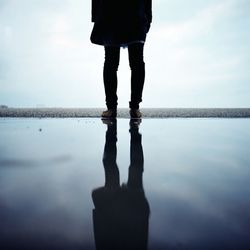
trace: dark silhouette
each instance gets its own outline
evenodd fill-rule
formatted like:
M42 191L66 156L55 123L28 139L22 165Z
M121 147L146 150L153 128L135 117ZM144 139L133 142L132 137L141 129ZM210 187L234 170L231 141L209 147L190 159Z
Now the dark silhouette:
M128 179L127 184L120 185L119 172L116 161L117 147L116 149L117 135L117 125L116 120L108 120L107 125L106 140L103 157L103 162L105 173L105 183L104 187L97 188L92 193L92 197L95 208L93 211L94 232L96 245L96 250L128 249L147 250L149 217L150 211L149 205L144 193L142 176L144 163L143 156L143 151L141 143L141 135L138 131L138 124L134 122L130 121L130 132L131 136L130 149L130 162Z
M152 0L92 0L92 22L94 22L94 26L91 35L91 39L92 43L105 46L105 57L103 77L105 90L107 110L103 112L102 117L109 118L115 118L117 114L118 97L117 96L117 72L119 64L120 54L120 47L128 47L129 59L129 63L131 70L131 99L129 104L130 110L130 114L132 118L141 118L141 113L139 110L139 105L142 100L142 95L145 77L145 65L143 55L144 45L152 20Z

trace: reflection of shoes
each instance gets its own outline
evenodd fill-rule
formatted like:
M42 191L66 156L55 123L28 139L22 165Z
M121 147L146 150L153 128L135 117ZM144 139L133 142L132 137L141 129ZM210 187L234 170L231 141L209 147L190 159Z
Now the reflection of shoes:
M129 132L132 133L138 133L139 131L139 127L141 123L141 119L130 119L130 124L129 122L130 127Z
M139 109L130 109L130 117L134 119L138 119L142 117L142 114Z
M106 119L112 118L116 118L117 114L117 110L115 109L109 109L105 111L104 110L102 114L102 118L105 118L103 119L108 118Z
M116 118L102 118L103 125L104 124L105 124L109 126L112 125L116 124L117 120Z
M142 120L139 118L137 119L130 119L130 128L138 128L141 123Z

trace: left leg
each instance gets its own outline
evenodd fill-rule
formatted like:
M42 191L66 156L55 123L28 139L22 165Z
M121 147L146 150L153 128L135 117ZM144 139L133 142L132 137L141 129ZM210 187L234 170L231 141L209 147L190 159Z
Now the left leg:
M103 164L105 172L105 187L113 189L116 189L120 187L119 175L119 171L118 166L116 161L117 155L117 122L115 118L112 123L108 123L107 126L106 137L104 150L103 157Z
M145 77L145 65L143 57L144 45L143 43L135 43L128 46L129 60L129 62L131 70L131 100L128 106L132 109L139 109L139 103L142 102L142 94L144 85Z

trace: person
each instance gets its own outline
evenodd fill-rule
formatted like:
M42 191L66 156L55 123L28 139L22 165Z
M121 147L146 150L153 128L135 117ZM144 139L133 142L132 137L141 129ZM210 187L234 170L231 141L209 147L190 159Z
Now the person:
M142 95L145 78L145 65L143 56L144 52L144 44L152 22L152 0L92 0L92 21L94 24L91 34L90 39L93 44L101 45L104 46L105 52L105 57L103 73L103 77L107 110L102 113L102 118L116 118L117 114L118 97L117 96L117 73L120 57L120 47L128 47L129 63L131 70L131 98L129 104L131 118L140 118L142 114L141 113L139 107L140 102L142 102Z
M96 188L92 191L92 198L94 206L93 213L93 225L96 250L122 250L129 249L148 250L148 244L149 223L150 211L150 206L145 194L143 184L144 159L143 155L142 136L139 131L139 127L140 119L136 119L137 123L133 118L130 122L130 163L127 183L120 184L120 178L118 166L116 161L117 155L117 123L116 119L106 119L102 122L107 125L106 137L103 155L103 165L105 172L105 181L104 186Z

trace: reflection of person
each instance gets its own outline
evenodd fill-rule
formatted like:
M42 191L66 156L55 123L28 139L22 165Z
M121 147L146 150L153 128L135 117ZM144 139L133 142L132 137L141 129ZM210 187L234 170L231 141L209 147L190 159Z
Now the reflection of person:
M91 35L91 39L92 43L105 46L105 60L103 73L107 110L102 113L102 117L109 118L115 118L117 114L118 97L117 96L117 73L120 57L120 47L128 47L129 58L129 62L131 70L131 99L129 104L130 108L130 114L132 118L141 118L141 113L139 109L139 104L142 100L142 95L145 77L145 66L143 58L144 43L152 21L152 0L126 0L122 1L114 0L92 0L92 21L95 23Z
M105 186L94 190L92 193L93 202L95 206L93 213L94 232L95 236L96 248L98 250L116 249L117 250L130 249L147 250L148 232L148 223L150 210L149 205L144 193L142 177L143 173L143 151L141 143L141 135L138 131L138 125L131 122L130 127L131 140L130 147L130 163L128 180L127 184L120 185L118 167L116 163L116 153L117 129L116 120L112 122L108 120L108 128L106 134L106 141L104 150L103 161L105 172Z

